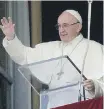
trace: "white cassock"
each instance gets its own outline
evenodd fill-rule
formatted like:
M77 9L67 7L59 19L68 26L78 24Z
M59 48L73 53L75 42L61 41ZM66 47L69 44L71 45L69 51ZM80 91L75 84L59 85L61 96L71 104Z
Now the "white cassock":
M78 68L82 71L82 69L83 61L87 46L87 39L85 39L80 33L75 39L68 43L67 43L60 41L56 41L44 43L39 44L34 47L36 48L32 48L24 46L16 36L15 37L13 40L9 41L8 42L6 38L4 38L3 43L3 45L7 52L14 61L19 64L22 65L29 63L33 63L39 61L45 60L58 57L62 55L62 48L63 50L63 55L68 55ZM100 83L96 80L98 79L102 76L103 72L103 45L100 44L94 41L91 41L90 39L89 46L89 47L85 63L84 70L84 75L89 79L93 79L95 86L95 92L89 92L90 96L90 98L95 97L101 96L102 94L101 85L99 85ZM53 83L49 86L50 90L52 88L58 87L57 80L55 79L53 79ZM61 104L58 102L60 102L59 98L56 97L55 100L55 104L60 104L58 105L64 104L62 102ZM63 80L58 83L65 83L64 82L64 80ZM69 78L70 78L72 74L69 73ZM47 75L42 74L39 76L45 76ZM65 97L65 99L68 99L70 97ZM53 105L52 107L54 107ZM63 75L64 77L64 74Z

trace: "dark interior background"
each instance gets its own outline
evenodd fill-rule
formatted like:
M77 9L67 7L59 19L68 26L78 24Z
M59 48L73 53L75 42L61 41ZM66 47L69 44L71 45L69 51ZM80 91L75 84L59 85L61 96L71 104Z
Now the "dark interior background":
M87 37L87 27L88 19L87 21L88 13L88 2L86 1L42 1L42 30L42 41L45 42L49 41L60 40L59 37L58 32L55 28L55 24L57 23L57 19L58 17L61 13L63 11L67 9L74 9L78 11L81 15L83 20L83 24L82 33L84 36L85 37ZM91 39L96 41L102 44L103 42L103 1L93 1L92 6L91 28Z

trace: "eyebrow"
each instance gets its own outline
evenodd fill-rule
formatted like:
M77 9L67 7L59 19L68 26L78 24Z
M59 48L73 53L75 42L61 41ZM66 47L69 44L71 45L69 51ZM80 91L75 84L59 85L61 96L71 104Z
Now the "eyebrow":
M62 23L65 24L73 25L81 22L77 21L70 24L68 23ZM61 25L59 23L56 24Z

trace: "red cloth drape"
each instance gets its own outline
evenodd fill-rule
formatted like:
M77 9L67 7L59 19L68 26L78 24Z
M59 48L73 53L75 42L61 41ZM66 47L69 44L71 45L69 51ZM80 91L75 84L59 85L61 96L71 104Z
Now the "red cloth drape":
M75 103L62 106L61 107L53 108L51 109L103 109L103 97L98 97L100 98L92 99L88 100Z

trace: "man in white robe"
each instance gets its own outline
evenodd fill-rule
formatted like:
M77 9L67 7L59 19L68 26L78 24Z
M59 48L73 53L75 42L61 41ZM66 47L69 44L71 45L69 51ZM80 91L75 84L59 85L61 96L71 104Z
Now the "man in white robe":
M58 57L64 55L68 55L70 58L81 71L82 71L82 67L84 63L84 59L87 47L88 41L86 38L84 38L80 31L82 27L82 19L80 15L77 11L73 10L67 10L63 12L62 13L58 18L57 22L58 24L56 25L59 32L59 34L61 41L55 41L44 43L39 44L34 47L36 48L32 48L24 46L15 34L14 26L15 26L12 22L11 18L8 18L8 20L4 17L1 21L2 25L0 26L2 30L5 35L5 37L3 41L3 45L5 49L12 59L13 60L17 63L21 65L49 59ZM90 40L89 43L89 47L86 58L84 68L83 74L89 79L85 81L84 80L84 85L85 89L89 92L90 96L89 98L92 98L102 96L103 92L102 90L102 86L100 82L98 82L100 77L102 77L103 69L103 45L100 44L94 41ZM56 78L53 78L51 85L49 87L50 89L55 88L59 86L59 84L55 84L59 81L59 83L64 83L68 82L68 79L65 79L68 78L63 76L65 76L63 73L62 77L64 77L64 79L57 80ZM65 104L65 102L60 104L59 102L60 102L58 98L54 98L57 103L54 105L61 105ZM71 75L69 72L69 78L71 78L72 73ZM45 75L43 74L39 75L41 76ZM56 107L54 106L49 106L52 107ZM55 77L58 75L54 75ZM74 77L73 80L75 79ZM67 99L69 98L64 98Z

